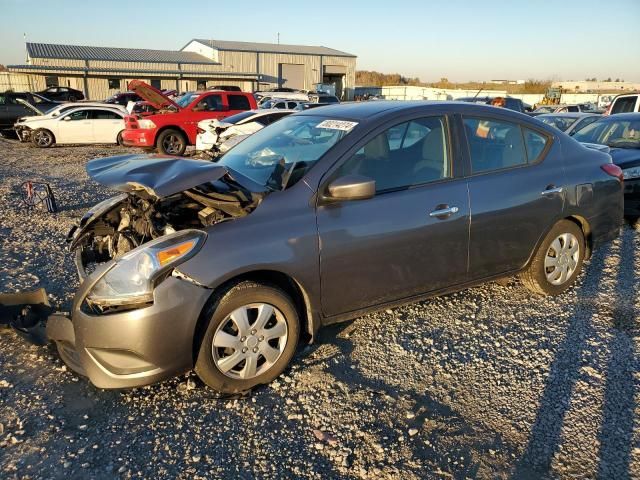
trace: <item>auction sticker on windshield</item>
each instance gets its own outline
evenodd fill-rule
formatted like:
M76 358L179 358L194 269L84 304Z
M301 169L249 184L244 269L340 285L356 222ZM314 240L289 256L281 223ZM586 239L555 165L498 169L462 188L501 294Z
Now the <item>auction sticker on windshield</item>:
M336 130L349 131L353 129L359 122L344 121L340 120L324 120L315 127L320 128Z

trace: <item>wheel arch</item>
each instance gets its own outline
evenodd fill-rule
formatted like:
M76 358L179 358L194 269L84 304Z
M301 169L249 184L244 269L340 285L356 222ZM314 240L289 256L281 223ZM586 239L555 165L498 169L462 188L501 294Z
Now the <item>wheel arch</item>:
M154 139L153 145L158 149L158 143L160 136L164 131L169 130L175 130L181 133L185 138L188 146L189 144L190 146L189 137L185 130L181 127L176 125L166 125L159 128L156 133Z
M55 134L53 130L49 128L44 128L40 127L42 128L31 129L31 137L30 137L33 141L33 137L37 131L45 131L50 133L53 139L53 141L51 145L53 145L57 143L57 139Z
M304 341L309 342L313 339L319 326L314 316L309 295L300 283L287 274L273 270L256 270L238 275L226 281L214 289L209 299L203 308L196 325L193 340L193 347L194 363L207 327L210 311L225 293L240 283L248 281L278 287L290 296L294 302L299 317L301 334L305 336Z
M565 217L559 218L542 233L538 239L525 264L521 270L526 270L531 265L536 253L551 230L560 222L566 220L576 224L581 230L585 239L585 253L584 260L590 258L592 251L592 235L591 226L589 222L584 216L573 214Z
M578 215L571 215L565 218L565 220L569 220L579 226L583 233L585 240L585 259L590 258L592 252L593 244L592 232L591 225L585 217Z

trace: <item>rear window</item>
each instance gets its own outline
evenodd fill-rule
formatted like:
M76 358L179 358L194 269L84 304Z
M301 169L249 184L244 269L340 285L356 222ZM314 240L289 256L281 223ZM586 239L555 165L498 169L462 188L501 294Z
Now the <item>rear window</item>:
M250 110L251 106L249 101L247 97L243 95L229 95L228 98L229 106L230 110Z
M636 102L638 97L636 96L630 96L626 97L621 97L615 100L612 108L610 113L612 114L621 113L625 113L634 112Z

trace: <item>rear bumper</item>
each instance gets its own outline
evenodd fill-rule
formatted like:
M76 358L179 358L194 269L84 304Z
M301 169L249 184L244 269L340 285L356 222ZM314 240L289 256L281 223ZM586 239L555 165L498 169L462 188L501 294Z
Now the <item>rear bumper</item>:
M624 215L630 217L640 216L640 178L635 179L629 179L624 181Z
M155 133L156 133L154 129L128 129L123 131L122 136L123 141L124 145L129 146L146 148L155 146Z
M153 304L147 307L119 313L96 315L83 308L84 299L97 280L93 275L83 282L75 297L72 319L59 316L51 317L47 324L47 334L50 340L55 341L62 359L72 370L87 377L96 387L108 389L137 387L152 384L186 371L193 367L193 348L194 334L199 316L210 294L209 290L173 277L166 278L155 290Z

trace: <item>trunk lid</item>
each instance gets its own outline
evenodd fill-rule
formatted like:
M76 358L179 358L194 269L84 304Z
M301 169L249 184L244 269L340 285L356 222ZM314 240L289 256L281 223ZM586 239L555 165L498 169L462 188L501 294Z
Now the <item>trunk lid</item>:
M128 89L134 92L157 109L165 108L171 106L181 111L181 107L178 105L161 91L140 80L132 80L128 85Z

